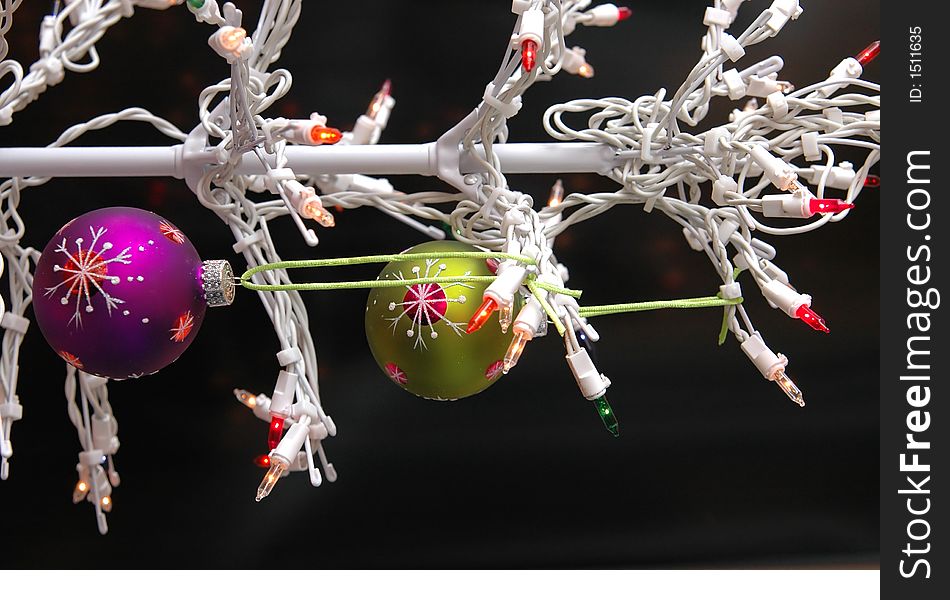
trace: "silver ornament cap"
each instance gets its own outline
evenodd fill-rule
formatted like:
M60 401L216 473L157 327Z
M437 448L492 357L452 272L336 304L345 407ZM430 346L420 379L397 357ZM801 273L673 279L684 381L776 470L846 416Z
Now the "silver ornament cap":
M232 267L227 260L207 260L202 262L201 282L206 302L209 307L227 306L233 303L236 289Z

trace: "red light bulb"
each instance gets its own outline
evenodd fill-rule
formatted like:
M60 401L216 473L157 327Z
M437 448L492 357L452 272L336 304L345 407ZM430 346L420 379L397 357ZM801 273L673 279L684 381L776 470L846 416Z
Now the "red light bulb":
M873 42L866 48L856 55L855 58L862 66L865 66L875 59L880 54L880 40Z
M324 144L334 144L338 142L342 139L342 134L338 129L319 126L313 126L310 131L310 137L312 142L317 145Z
M881 183L880 177L876 175L868 175L865 180L864 186L870 188L879 188Z
M801 305L796 312L796 316L815 330L824 332L825 333L830 333L829 329L826 325L825 321L821 316L816 313L809 307L805 305Z
M478 330L483 326L494 311L498 309L498 305L496 301L490 297L486 298L469 322L466 331L467 334L471 334Z
M527 72L533 71L536 65L538 45L534 40L528 39L522 43L522 63L523 69Z
M275 449L279 443L282 436L285 418L273 416L271 420L268 433L268 448L271 450Z
M267 455L260 455L255 457L254 461L255 466L262 468L270 468L270 457Z
M832 213L836 214L855 207L853 204L844 202L837 199L822 199L814 198L809 201L809 207L812 213Z
M628 7L624 6L620 6L618 9L618 21L624 21L630 18L633 14L632 10Z

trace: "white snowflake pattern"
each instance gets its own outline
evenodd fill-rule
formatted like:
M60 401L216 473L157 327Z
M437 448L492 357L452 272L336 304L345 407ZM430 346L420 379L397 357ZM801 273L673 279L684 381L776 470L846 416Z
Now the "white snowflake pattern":
M440 321L444 321L446 325L460 337L463 332L462 323L457 323L445 318L448 303L464 304L467 300L463 294L455 298L449 298L446 291L454 287L471 289L475 286L461 282L454 282L446 284L432 283L405 285L407 291L401 303L391 302L388 307L391 312L401 308L401 313L397 316L385 319L392 324L393 333L395 336L400 319L406 315L411 321L410 327L406 332L407 337L415 338L413 349L428 350L423 334L423 329L427 327L429 331L429 337L434 340L439 337L433 326ZM413 279L420 278L439 277L447 267L440 259L427 259L424 275L418 265L411 268ZM400 270L395 277L400 280L406 280ZM470 275L472 271L465 271L464 276ZM434 274L431 270L438 264Z
M63 287L64 294L60 301L64 305L71 303L71 296L75 296L75 311L69 322L78 328L82 326L82 305L85 300L84 311L90 313L94 311L92 300L93 291L102 295L109 315L125 301L108 293L103 286L104 282L108 281L115 285L120 281L118 277L108 274L108 265L114 263L131 264L131 247L127 247L112 258L104 258L103 254L114 247L110 242L106 242L97 250L99 240L107 232L106 228L100 227L95 230L91 225L89 229L92 238L88 248L83 248L84 241L82 237L75 240L76 251L71 253L67 246L67 241L65 236L54 252L68 257L64 265L53 265L53 270L64 274L62 282L45 290L46 296L51 296Z

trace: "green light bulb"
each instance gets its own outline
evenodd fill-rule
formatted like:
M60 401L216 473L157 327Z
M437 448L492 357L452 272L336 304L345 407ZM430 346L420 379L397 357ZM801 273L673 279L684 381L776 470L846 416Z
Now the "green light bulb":
M205 0L187 0L187 3L192 7L196 9L198 9L202 8L205 2Z
M449 223L440 223L440 227L446 234L448 240L455 239L455 235L461 235L463 231L454 229Z
M620 436L619 423L614 412L605 395L603 395L593 400L597 412L608 431L616 438Z

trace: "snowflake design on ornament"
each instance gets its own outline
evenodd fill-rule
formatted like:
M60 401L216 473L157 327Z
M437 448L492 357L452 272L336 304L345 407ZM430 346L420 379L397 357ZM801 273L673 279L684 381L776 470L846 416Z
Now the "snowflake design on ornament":
M184 234L178 229L166 221L161 221L159 225L159 230L164 237L173 242L180 245L184 243L185 239Z
M408 378L406 374L399 366L391 362L385 365L385 369L386 373L392 380L398 384L405 386L408 382Z
M455 323L445 317L449 303L465 304L466 298L463 294L455 298L449 298L446 292L454 287L471 289L475 286L461 282L453 282L448 284L432 283L405 285L406 293L401 303L391 302L388 307L391 312L401 308L401 313L397 316L385 319L391 322L394 336L402 316L407 316L411 321L410 327L406 332L407 337L415 338L413 349L428 350L423 334L423 329L428 327L430 340L438 339L438 333L434 328L435 324L442 321L461 338L463 332L462 323ZM424 275L419 265L413 266L411 270L414 279L419 278L439 277L447 267L440 259L427 259ZM398 280L406 280L400 270L396 276ZM464 276L470 275L472 271L465 271ZM438 265L433 274L431 270Z
M168 330L172 333L170 340L176 342L183 342L188 336L192 330L194 325L194 317L190 311L188 311L178 317L175 322L172 329Z
M80 359L75 355L69 352L65 351L59 351L59 356L70 365L77 369L83 370L84 366Z
M497 360L489 365L486 369L485 374L486 379L493 379L500 375L503 371L504 364L503 360Z
M75 324L78 329L82 326L82 308L88 313L95 311L92 302L93 293L98 292L103 298L110 318L113 310L125 301L106 292L103 285L106 280L116 286L120 281L119 277L108 275L108 265L114 263L127 265L132 263L131 246L124 249L112 258L104 258L104 254L113 248L113 244L106 242L97 250L100 238L107 232L106 228L100 227L95 230L91 225L89 229L92 238L88 248L83 248L84 238L75 238L76 252L70 252L64 237L54 252L68 257L63 265L54 265L53 271L63 273L63 281L55 286L46 289L45 296L51 296L63 287L64 294L60 301L64 305L68 305L75 295L75 311L68 323ZM85 307L81 306L85 300Z

